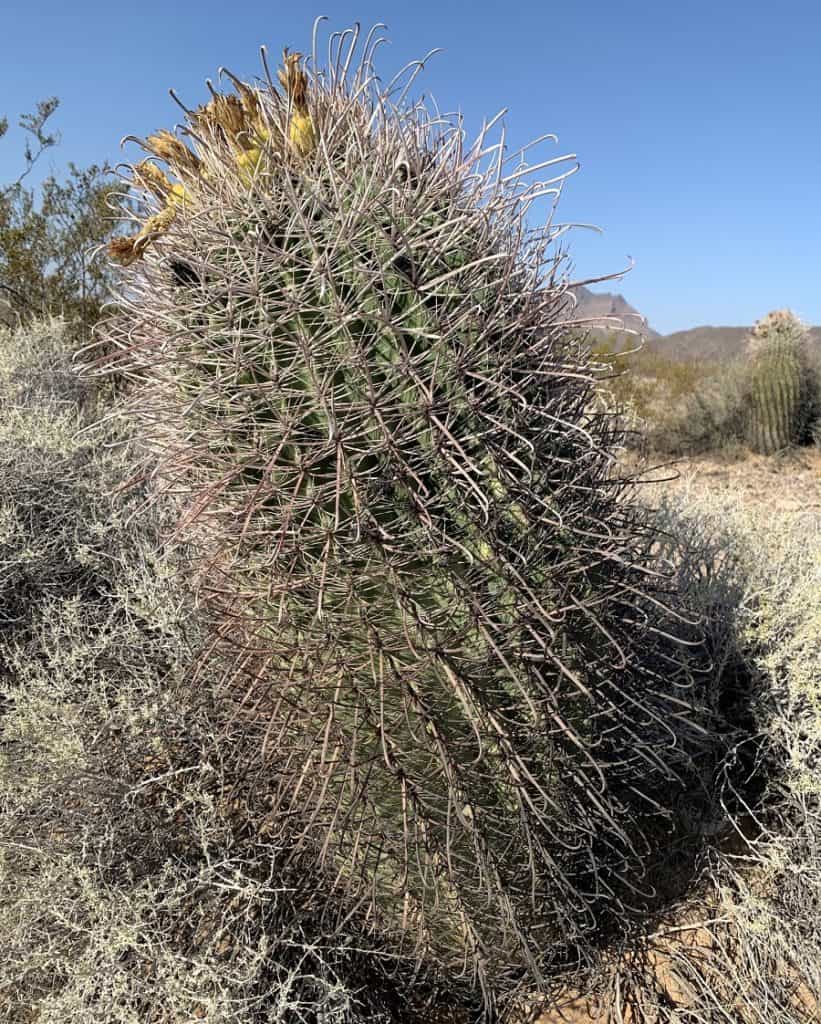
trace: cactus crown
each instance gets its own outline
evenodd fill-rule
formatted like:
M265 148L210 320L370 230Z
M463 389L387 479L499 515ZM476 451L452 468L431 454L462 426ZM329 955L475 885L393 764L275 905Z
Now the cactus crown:
M787 308L768 312L752 328L747 343L747 348L749 355L754 356L763 353L771 346L799 347L805 344L807 336L807 328L797 316Z
M405 100L421 61L383 87L372 68L375 33L355 64L356 30L333 36L325 72L286 51L278 82L257 88L232 78L237 91L188 114L188 146L166 131L144 142L171 176L138 162L132 176L156 205L133 236L117 242L112 254L131 266L109 334L121 351L116 366L134 381L132 407L157 460L157 478L182 496L181 530L198 528L204 552L202 584L239 651L227 686L248 729L248 773L270 788L272 831L294 855L310 847L338 885L394 936L402 954L431 958L473 978L489 1004L522 988L542 987L554 958L583 955L603 921L636 913L636 890L662 810L691 776L693 744L701 746L689 656L654 556L649 516L612 471L619 421L595 404L596 375L569 319L557 226L530 227L527 212L544 195L555 200L570 167L562 156L528 166L489 138L490 124L468 149L460 123Z
M166 164L170 177L148 159L132 167L133 185L144 190L160 204L160 209L147 216L136 234L114 239L108 249L113 260L126 266L142 258L148 246L166 232L183 209L191 213L196 210L201 193L229 169L245 183L256 174L266 176L279 170L291 151L298 156L308 156L315 143L312 121L307 102L307 76L300 66L301 53L283 53L284 68L278 73L286 94L285 99L272 87L264 92L230 75L238 95L217 93L209 81L212 97L207 104L187 113L185 133L192 141L192 147L164 128L147 137L142 144L148 153Z

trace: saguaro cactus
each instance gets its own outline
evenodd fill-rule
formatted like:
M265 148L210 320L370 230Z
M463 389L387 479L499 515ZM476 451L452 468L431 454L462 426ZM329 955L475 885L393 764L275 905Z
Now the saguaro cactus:
M748 343L748 349L751 359L749 394L748 441L754 451L764 454L773 454L799 442L807 429L810 406L809 375L805 357L806 329L790 310L778 310L767 314L754 327Z
M567 169L556 156L528 167L489 141L489 128L467 149L460 124L405 99L421 63L384 86L372 71L373 34L356 65L357 29L332 37L327 69L286 51L279 79L257 88L231 77L236 91L187 114L186 142L163 132L143 144L168 170L137 162L131 180L157 204L134 234L111 247L126 271L119 318L108 332L122 352L114 367L132 378L131 406L157 461L157 475L186 505L181 531L196 526L204 547L203 589L224 618L224 635L237 644L236 671L227 681L248 728L248 773L267 782L272 810L266 829L296 854L312 848L347 893L358 892L372 919L395 936L397 955L416 955L472 977L488 1007L544 985L551 963L583 952L606 920L635 913L647 849L690 767L697 729L688 659L653 556L649 516L613 470L619 422L593 402L596 374L567 314L556 227L530 228L525 217L536 199L557 194Z

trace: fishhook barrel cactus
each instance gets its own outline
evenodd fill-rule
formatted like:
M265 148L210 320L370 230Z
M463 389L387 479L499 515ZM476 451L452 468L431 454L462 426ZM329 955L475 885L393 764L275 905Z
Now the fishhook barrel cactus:
M807 329L790 310L777 310L769 313L755 324L748 341L748 351L752 361L750 373L748 423L748 442L754 451L764 454L773 454L800 442L807 429L812 402L809 392L811 374L806 362Z
M488 1010L546 985L552 965L584 955L604 921L640 912L644 859L670 799L688 772L697 734L690 673L651 547L649 518L613 469L619 422L594 402L597 374L569 316L558 227L530 227L527 214L540 197L556 198L573 158L551 157L530 166L484 130L469 148L460 124L406 99L423 62L413 63L385 86L372 71L378 32L371 32L357 61L358 28L331 36L327 63L286 51L278 78L251 85L227 73L235 89L186 114L181 137L163 131L143 141L150 158L131 168L131 183L152 205L131 236L113 242L111 255L126 265L118 316L107 332L120 352L113 367L131 378L130 402L156 461L156 476L184 504L179 530L196 531L203 546L202 588L222 617L221 635L237 644L236 670L225 684L247 726L247 769L273 788L268 829L296 851L311 847L345 894L358 893L399 956L410 955L471 979Z

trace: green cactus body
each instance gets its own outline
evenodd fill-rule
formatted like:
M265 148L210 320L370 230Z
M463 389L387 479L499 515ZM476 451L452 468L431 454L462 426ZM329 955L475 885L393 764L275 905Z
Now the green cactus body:
M158 454L160 474L202 519L203 588L239 648L229 688L248 723L250 774L269 781L276 826L295 850L311 844L328 869L408 951L469 972L490 1002L542 983L558 947L589 942L607 915L627 915L659 807L690 778L692 745L701 743L691 670L651 554L648 515L611 471L619 421L593 407L597 375L565 321L566 288L558 282L552 228L533 238L523 217L544 185L504 177L500 162L485 168L482 140L466 154L458 124L445 129L421 107L391 108L365 63L350 81L345 63L296 87L289 56L291 100L302 103L298 151L289 144L289 105L274 91L257 92L266 137L252 179L232 148L229 127L208 135L208 116L198 114L198 180L188 175L185 207L147 248L144 233L119 246L126 262L143 252L123 297L124 316L110 326L137 381L131 409ZM191 267L197 283L175 283L167 269L173 260ZM166 142L160 153L174 172L175 150Z
M809 402L807 393L808 375L803 356L805 330L797 319L788 311L776 311L761 320L754 329L748 344L752 361L749 384L748 442L754 451L769 455L785 449L800 442L806 429Z

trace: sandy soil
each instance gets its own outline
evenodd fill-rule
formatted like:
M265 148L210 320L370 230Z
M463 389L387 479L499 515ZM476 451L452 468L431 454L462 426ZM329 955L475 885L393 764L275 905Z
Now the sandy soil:
M659 481L652 485L654 499L666 491L692 493L696 496L706 494L734 504L756 504L765 507L775 515L795 516L809 512L821 516L821 452L812 447L774 457L767 457L746 453L736 456L706 455L680 460L671 465L657 467L645 474L645 478Z

